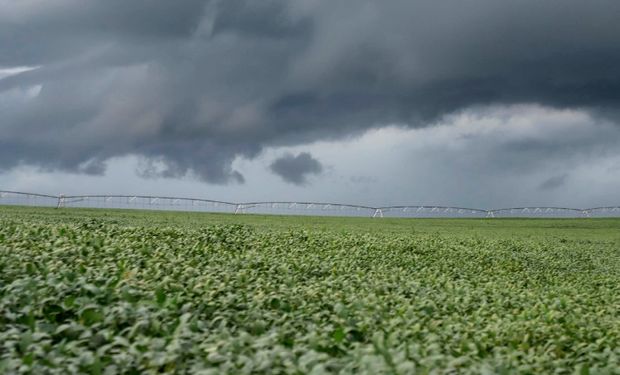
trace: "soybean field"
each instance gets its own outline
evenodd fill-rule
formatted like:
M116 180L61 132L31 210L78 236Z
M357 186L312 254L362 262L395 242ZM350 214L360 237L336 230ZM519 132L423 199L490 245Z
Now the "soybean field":
M620 374L620 219L392 219L296 217L86 209L0 207L0 374L141 374L146 373L241 374Z

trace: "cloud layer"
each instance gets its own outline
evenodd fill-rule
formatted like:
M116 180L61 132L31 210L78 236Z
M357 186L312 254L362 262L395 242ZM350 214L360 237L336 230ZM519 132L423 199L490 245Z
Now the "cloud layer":
M610 0L547 2L534 1L498 2L493 0L449 1L299 1L270 0L184 1L60 0L52 2L42 0L0 1L0 67L11 68L12 76L0 76L0 171L26 164L48 169L100 175L108 158L137 154L158 167L145 170L163 177L197 176L201 180L216 183L241 182L245 179L231 164L236 157L254 158L266 147L290 146L360 134L369 129L395 123L411 127L426 126L461 110L501 104L534 103L548 107L579 109L616 123L620 102L620 50L617 46L620 33L620 2ZM560 140L559 149L536 148L538 132L532 138L506 146L505 153L516 152L533 159L565 149ZM38 66L32 70L19 72L15 67Z
M422 128L386 127L368 131L361 136L350 139L323 141L297 146L268 148L254 159L236 158L231 167L245 176L246 184L206 185L190 176L183 178L157 178L165 166L160 163L146 164L142 158L132 156L110 159L104 176L39 171L32 167L17 168L0 176L0 187L5 190L30 191L58 194L133 194L198 197L229 201L296 201L337 202L377 206L414 204L463 206L487 208L500 207L543 206L588 207L617 205L620 182L620 127L577 110L559 110L536 106L500 106L466 111L450 116L435 126ZM269 165L286 154L296 156L305 152L328 164L319 175L310 175L311 186L291 184L269 170ZM136 169L155 171L147 181L134 173ZM561 186L557 185L562 175L567 175Z

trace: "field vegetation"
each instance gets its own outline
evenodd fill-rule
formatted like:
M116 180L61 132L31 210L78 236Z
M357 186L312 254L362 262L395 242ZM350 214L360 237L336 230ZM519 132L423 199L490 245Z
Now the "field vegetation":
M208 374L445 374L464 373L511 374L515 373L618 374L620 361L620 219L509 220L437 219L372 219L222 215L190 213L0 207L0 373L52 373L133 374L162 372Z

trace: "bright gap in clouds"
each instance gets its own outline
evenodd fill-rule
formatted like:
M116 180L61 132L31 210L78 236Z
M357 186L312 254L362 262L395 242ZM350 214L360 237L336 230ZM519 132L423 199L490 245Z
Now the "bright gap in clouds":
M2 110L2 105L9 107L21 102L27 101L36 97L39 95L42 89L42 85L36 84L22 87L21 85L5 91L0 91L0 110ZM34 70L41 68L37 66L32 67L28 66L21 66L19 67L0 67L0 81L8 77Z
M35 67L25 66L20 66L18 67L0 67L0 79L1 79L14 75L22 73L40 68L36 66Z
M582 207L618 204L617 193L620 181L620 129L585 112L574 110L558 110L531 105L476 108L449 116L434 126L414 129L394 125L376 128L358 137L335 141L325 141L291 147L268 148L255 159L236 158L233 167L246 177L246 184L220 185L206 184L190 177L179 179L143 178L136 173L143 162L139 157L131 156L109 159L105 176L95 176L41 171L31 167L19 167L0 175L0 186L5 189L58 194L145 194L198 197L235 201L280 200L320 201L377 205L406 204L450 205L486 208L531 205ZM321 174L308 176L306 184L296 185L287 183L270 171L271 162L283 155L296 155L307 152L323 166Z

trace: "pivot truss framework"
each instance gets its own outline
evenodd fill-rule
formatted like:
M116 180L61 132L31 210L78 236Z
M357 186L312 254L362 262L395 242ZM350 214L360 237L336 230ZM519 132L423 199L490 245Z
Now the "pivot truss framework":
M304 202L252 202L240 203L194 198L136 195L53 195L0 190L0 205L21 205L63 208L65 207L134 209L144 209L230 213L239 214L245 213L264 214L338 216L361 216L378 218L389 217L508 217L620 217L620 206L585 208L547 207L523 207L492 209L488 210L473 208L430 205L412 205L379 207L334 203Z

